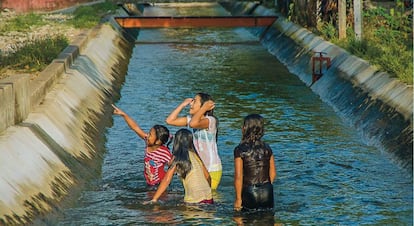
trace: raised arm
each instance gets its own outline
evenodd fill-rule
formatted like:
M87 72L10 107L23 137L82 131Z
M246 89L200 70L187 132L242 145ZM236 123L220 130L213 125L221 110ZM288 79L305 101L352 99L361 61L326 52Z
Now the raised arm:
M175 172L176 166L175 164L174 166L168 169L165 176L159 185L157 190L152 199L151 202L157 202L160 196L165 192L172 180Z
M215 105L215 104L213 101L209 100L210 101L207 101L201 106L200 110L195 113L192 117L190 123L189 121L189 125L191 128L200 129L205 129L209 127L209 119L204 117L203 117L207 111L214 109Z
M235 172L234 173L234 183L235 193L234 210L238 211L241 210L242 206L242 195L243 175L243 162L241 158L240 157L236 157L234 161Z
M187 98L175 109L174 109L166 119L165 122L170 125L177 126L186 126L187 124L187 117L178 117L180 112L188 105L194 100L191 98Z
M122 116L127 124L140 138L145 139L147 135L139 126L131 117L119 108L114 105L111 106L115 109L114 110L113 113L117 115L118 115Z

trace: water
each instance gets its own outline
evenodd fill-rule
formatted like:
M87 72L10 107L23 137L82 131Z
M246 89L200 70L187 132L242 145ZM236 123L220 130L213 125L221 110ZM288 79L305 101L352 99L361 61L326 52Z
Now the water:
M128 113L147 131L155 124L163 124L166 117L182 100L200 91L210 93L216 100L216 113L220 121L218 146L223 164L223 176L218 190L214 195L215 205L205 207L187 206L182 203L184 189L176 176L173 181L166 196L161 197L162 204L145 206L140 203L150 199L154 191L147 190L143 173L144 143L128 127L121 117L114 116L114 123L107 133L106 153L101 174L98 178L85 186L76 201L60 210L60 215L53 221L58 225L137 225L160 224L192 225L196 224L211 225L233 225L240 223L259 225L271 225L280 223L286 225L413 225L412 180L406 172L393 163L389 155L367 145L355 129L349 126L328 106L296 77L292 74L261 46L257 39L242 28L229 29L157 29L142 30L137 44L134 49L120 99L116 104ZM277 170L277 179L274 184L275 204L275 215L241 215L233 212L234 191L233 184L233 149L239 143L243 117L251 113L259 113L266 118L266 134L263 139L270 144L274 152ZM154 7L146 13L168 15L194 15L194 8L172 8ZM223 14L222 8L216 7L206 7L203 15ZM180 128L169 127L172 133Z

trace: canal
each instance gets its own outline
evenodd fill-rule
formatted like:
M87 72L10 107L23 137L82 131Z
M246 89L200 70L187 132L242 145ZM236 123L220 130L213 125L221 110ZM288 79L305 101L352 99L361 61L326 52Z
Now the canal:
M184 189L176 176L160 204L142 206L143 201L148 201L154 192L146 188L143 172L144 143L128 127L122 118L114 115L112 127L107 130L106 152L101 170L94 180L84 186L74 200L59 208L54 216L42 221L52 225L137 225L160 224L191 225L232 225L244 223L248 225L271 225L280 223L287 225L413 225L412 180L409 174L394 163L391 156L367 144L358 131L350 126L283 65L263 48L258 39L243 28L223 28L195 29L184 28L180 29L145 29L141 30L131 58L125 82L122 87L120 99L115 104L128 113L147 131L155 124L165 124L164 120L182 100L199 92L206 92L212 95L216 102L215 113L219 119L218 149L223 163L223 177L218 189L214 194L215 204L207 207L187 206L182 203ZM233 150L240 140L243 117L251 113L260 113L266 120L264 140L274 149L278 180L274 183L275 211L271 216L264 214L246 215L233 213L234 190L233 185ZM145 15L227 15L219 5L196 4L176 5L171 4L146 7ZM180 128L168 127L173 134Z

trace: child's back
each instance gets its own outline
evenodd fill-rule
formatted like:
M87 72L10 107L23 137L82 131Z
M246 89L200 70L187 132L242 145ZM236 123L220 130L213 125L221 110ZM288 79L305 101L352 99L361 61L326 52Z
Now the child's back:
M185 179L182 180L185 191L184 201L188 203L198 203L204 200L208 200L212 199L211 187L208 183L203 174L203 164L197 155L193 152L189 152L189 155L192 167L191 171L187 174Z

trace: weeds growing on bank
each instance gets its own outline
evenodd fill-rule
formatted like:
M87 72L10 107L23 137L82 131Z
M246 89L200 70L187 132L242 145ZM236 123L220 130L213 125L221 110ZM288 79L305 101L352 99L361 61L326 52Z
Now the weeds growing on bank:
M360 41L354 38L353 30L349 28L347 32L347 39L343 40L338 40L337 30L335 25L327 23L320 27L319 30L321 36L357 56L368 61L379 68L379 70L387 72L392 76L399 78L403 82L409 84L413 84L413 38L412 15L404 13L404 9L402 5L397 4L396 9L387 10L380 7L370 10L364 11L363 22L363 37ZM77 28L90 28L98 24L103 16L114 13L118 6L109 1L105 2L87 6L81 6L77 8L70 18L64 21L45 21L44 17L40 14L31 13L18 16L11 20L4 23L0 23L0 33L13 31L26 32L46 24L60 23ZM60 36L55 37L47 37L42 40L28 42L24 47L15 48L14 53L6 56L0 52L0 68L13 68L24 69L31 72L43 70L68 44L67 38Z
M12 31L23 32L29 31L31 28L44 25L47 23L42 19L42 15L33 13L29 13L24 15L20 15L11 20L1 24L0 27L0 33L4 33Z
M63 35L49 36L34 40L27 41L24 45L15 47L11 53L7 54L0 52L0 69L7 69L18 70L24 72L37 72L41 71L67 47L69 43L68 39ZM97 25L102 17L108 14L114 13L118 6L110 2L105 2L92 5L78 7L69 19L61 20L47 20L45 14L37 14L33 13L18 15L12 19L4 22L0 24L0 33L15 32L27 32L47 24L52 24L57 23L77 28L90 28Z
M60 35L56 37L48 37L41 39L31 41L22 47L18 49L12 54L5 56L0 56L0 67L5 68L12 68L22 70L29 72L41 71L54 59L56 58L69 43L66 37Z
M73 14L74 14L72 19L67 22L77 28L90 28L97 25L100 21L102 17L109 14L113 14L117 8L119 8L117 5L110 2L105 2L97 4L90 6L81 6L77 8Z
M405 13L403 6L397 5L397 9L392 9L388 10L380 7L364 11L363 20L363 28L362 39L357 40L353 30L348 27L347 34L347 39L342 40L338 40L338 35L335 26L331 24L324 24L319 31L324 38L345 49L352 54L368 61L377 67L380 71L384 71L403 82L412 85L413 83L413 36L412 17L411 13Z

